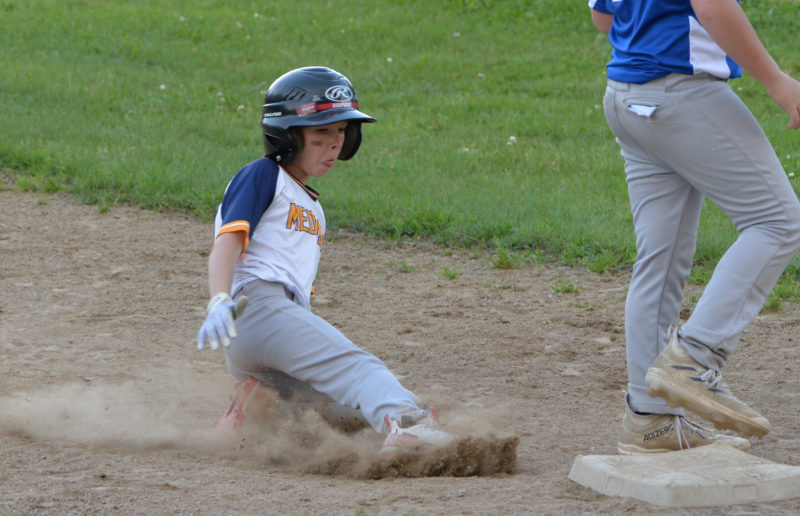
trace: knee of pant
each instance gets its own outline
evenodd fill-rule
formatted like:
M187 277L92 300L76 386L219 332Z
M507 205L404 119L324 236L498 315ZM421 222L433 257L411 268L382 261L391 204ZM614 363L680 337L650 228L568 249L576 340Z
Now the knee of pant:
M800 209L787 222L784 229L785 233L785 239L786 245L790 247L795 251L800 250Z

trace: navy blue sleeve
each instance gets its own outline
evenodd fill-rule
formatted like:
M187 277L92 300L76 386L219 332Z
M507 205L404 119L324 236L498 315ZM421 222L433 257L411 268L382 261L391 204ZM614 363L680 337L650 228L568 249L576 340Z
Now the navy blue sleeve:
M263 214L269 206L274 198L279 168L277 164L268 158L261 158L243 167L233 178L226 189L221 205L222 227L240 225L245 222L249 227L248 239L251 237Z
M607 5L605 0L589 0L589 7L599 12L606 14L613 14Z

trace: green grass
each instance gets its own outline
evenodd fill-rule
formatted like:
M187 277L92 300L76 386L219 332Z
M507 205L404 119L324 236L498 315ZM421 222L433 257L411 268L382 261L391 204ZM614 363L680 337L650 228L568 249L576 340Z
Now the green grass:
M417 268L417 267L409 264L404 261L391 261L390 264L393 270L398 271L402 273L407 273L414 272Z
M569 281L560 279L551 287L554 293L572 294L576 293L580 290L575 284Z
M609 44L592 26L585 2L503 0L420 0L218 1L0 0L0 167L14 172L21 188L45 192L66 190L104 210L116 203L130 203L157 210L183 210L210 221L227 182L240 167L262 154L259 117L263 94L273 78L295 67L322 64L346 73L354 84L363 110L380 121L364 127L364 142L357 156L311 184L321 192L330 228L349 227L391 240L423 236L450 247L486 246L497 251L495 267L516 267L528 257L584 266L599 272L630 266L635 250L621 158L600 109ZM744 4L768 47L786 70L800 76L800 56L795 43L800 4L796 1L762 0ZM785 129L786 117L751 78L736 81L736 89L759 118L790 175L800 169L800 139ZM711 205L704 210L697 253L699 264L711 267L735 238L733 226ZM795 259L788 274L796 276L800 266Z
M499 245L496 250L490 261L492 267L498 269L516 269L520 268L523 262L523 257L516 253L510 251L501 245Z
M456 267L451 267L445 266L441 275L442 277L451 281L455 280L459 276L459 272Z

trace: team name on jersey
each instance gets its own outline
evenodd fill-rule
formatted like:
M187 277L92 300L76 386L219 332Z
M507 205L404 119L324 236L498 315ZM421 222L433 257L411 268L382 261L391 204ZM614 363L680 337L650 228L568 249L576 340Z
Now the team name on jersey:
M291 202L286 222L286 228L304 232L318 236L318 245L321 246L323 242L323 236L320 231L320 226L314 213L310 210Z

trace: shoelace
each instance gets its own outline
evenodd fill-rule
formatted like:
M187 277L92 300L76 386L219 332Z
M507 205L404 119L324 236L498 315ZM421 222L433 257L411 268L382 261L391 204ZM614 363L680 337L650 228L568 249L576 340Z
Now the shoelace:
M723 389L727 390L722 383L722 373L717 370L709 368L699 376L700 380L707 384L710 389ZM677 331L677 325L673 324L668 330L671 335ZM730 397L735 398L730 392L726 392Z
M699 424L689 420L682 416L676 414L675 421L676 432L680 449L684 450L684 440L685 442L686 450L691 448L688 437L684 437L683 428L684 424L703 438L711 440L714 434L712 430Z
M728 386L722 382L722 373L713 369L707 369L699 378L711 388L717 390L720 394L724 395L728 398L743 404L730 390Z
M712 369L707 369L699 378L711 388L718 388L722 382L722 375L719 371Z

